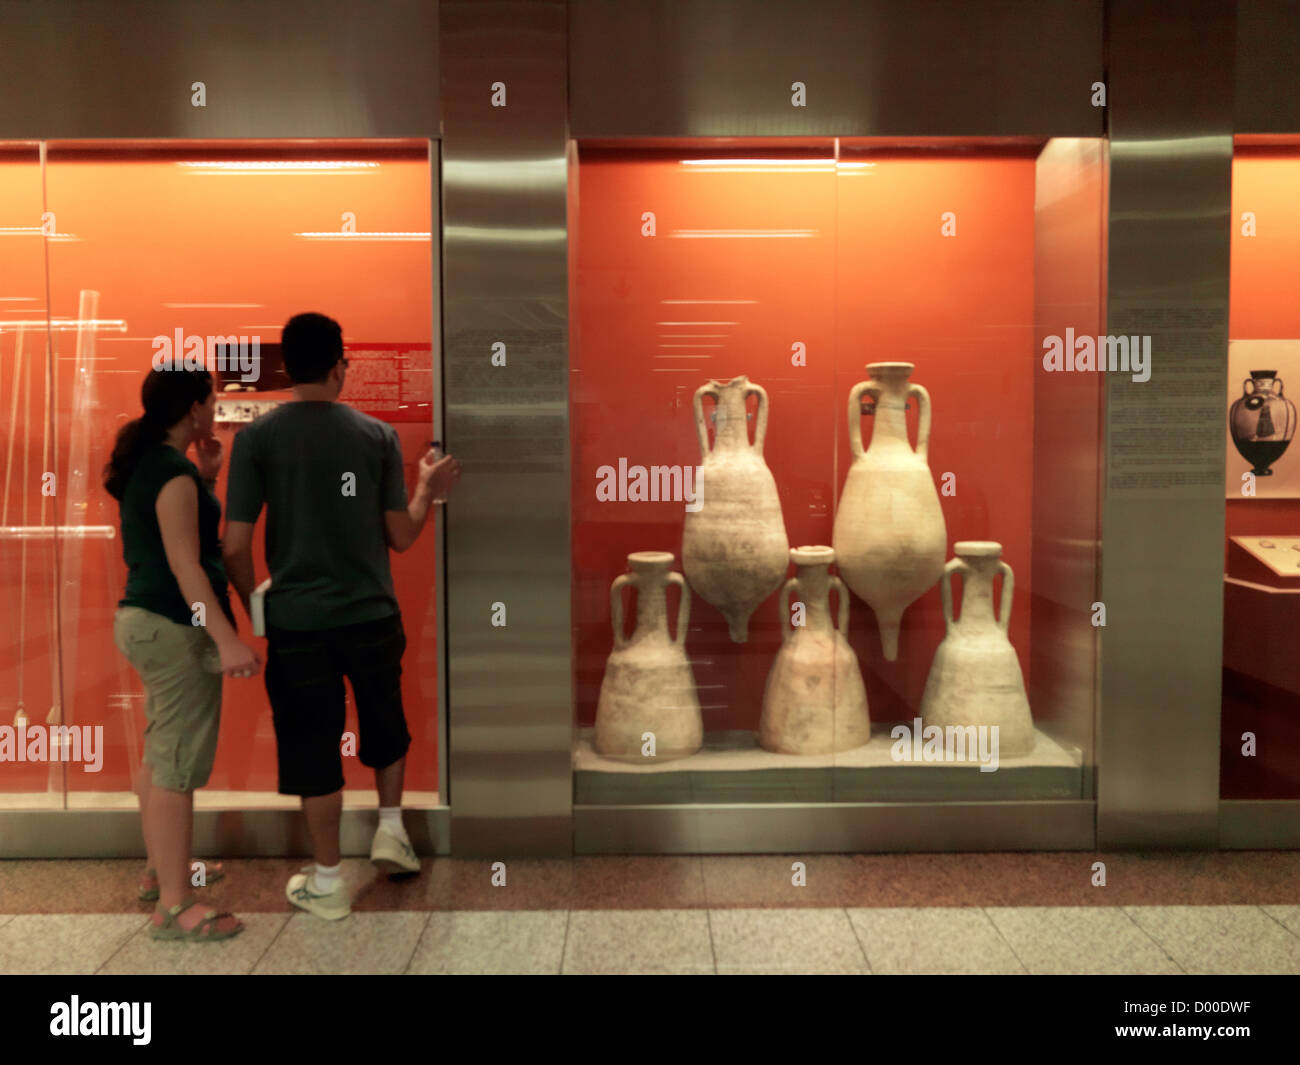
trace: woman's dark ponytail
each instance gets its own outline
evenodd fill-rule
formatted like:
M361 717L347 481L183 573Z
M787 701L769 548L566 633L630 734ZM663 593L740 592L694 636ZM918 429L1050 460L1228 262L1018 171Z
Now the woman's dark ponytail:
M123 498L131 474L142 457L148 450L161 444L175 425L188 416L194 403L205 403L213 388L212 376L206 369L151 369L146 375L141 390L142 416L127 423L118 432L111 457L104 470L103 483L110 495L119 500Z

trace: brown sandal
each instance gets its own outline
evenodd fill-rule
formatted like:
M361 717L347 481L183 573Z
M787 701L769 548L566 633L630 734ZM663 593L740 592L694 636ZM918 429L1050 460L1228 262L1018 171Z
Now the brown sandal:
M233 937L244 931L246 926L240 921L233 930L219 931L216 926L223 917L235 917L229 912L208 911L203 918L190 930L184 929L176 920L178 916L196 904L198 899L191 898L165 911L160 906L156 912L164 914L164 921L162 926L152 922L151 937L156 940L187 940L201 942L225 940Z

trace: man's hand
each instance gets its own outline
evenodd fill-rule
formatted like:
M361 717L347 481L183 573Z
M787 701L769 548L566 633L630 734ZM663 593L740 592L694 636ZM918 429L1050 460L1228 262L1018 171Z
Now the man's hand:
M461 464L453 456L448 455L439 460L434 449L430 448L420 460L418 470L419 484L436 500L444 499L452 486L459 480L461 473Z

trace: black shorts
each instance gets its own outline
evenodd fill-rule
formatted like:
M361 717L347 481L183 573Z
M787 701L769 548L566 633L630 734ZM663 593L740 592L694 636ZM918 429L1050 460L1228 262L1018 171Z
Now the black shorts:
M364 765L381 770L406 755L412 741L405 720L401 692L401 658L407 645L399 613L379 620L325 630L299 632L267 627L268 647L265 682L272 709L277 745L280 794L308 797L323 796L341 790L344 784L340 745L346 722L344 676L351 682L360 732L359 757Z

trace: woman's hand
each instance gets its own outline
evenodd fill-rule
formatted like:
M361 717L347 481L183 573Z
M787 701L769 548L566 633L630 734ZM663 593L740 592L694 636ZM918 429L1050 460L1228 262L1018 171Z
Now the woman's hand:
M199 439L194 442L195 456L195 464L199 471L201 478L207 481L216 479L220 470L223 454L223 446L220 440L214 436Z
M233 677L253 677L260 671L262 664L260 657L243 642L236 638L219 645L222 669L225 675Z

